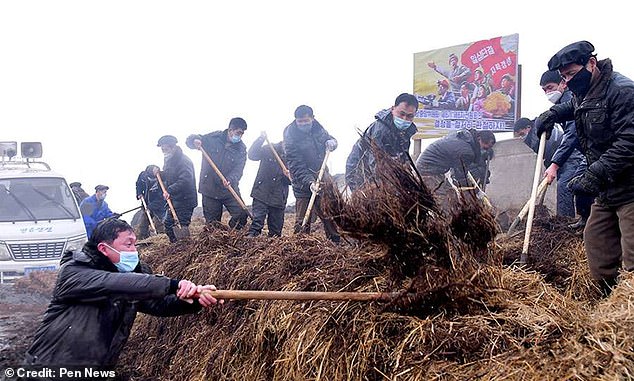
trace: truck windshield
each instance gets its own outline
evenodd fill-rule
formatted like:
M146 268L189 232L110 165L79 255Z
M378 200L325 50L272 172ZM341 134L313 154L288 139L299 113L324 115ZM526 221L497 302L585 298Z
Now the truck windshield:
M72 194L64 180L60 178L6 178L0 180L0 222L28 221L70 219L77 219L81 218Z

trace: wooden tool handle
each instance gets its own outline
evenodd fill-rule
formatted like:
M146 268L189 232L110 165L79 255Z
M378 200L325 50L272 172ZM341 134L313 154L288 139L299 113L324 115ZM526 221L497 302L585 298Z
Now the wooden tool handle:
M546 190L549 184L548 183L547 178L544 178L540 184L537 191L537 198L542 197L540 196L545 195ZM521 221L524 217L525 217L528 212L530 206L530 202L531 200L529 199L524 206L520 212L519 217Z
M310 198L304 218L302 223L302 227L306 226L310 219L310 215L316 199L318 193L317 191L313 191ZM316 184L320 184L325 171L326 165L329 155L331 151L326 149L325 155L319 172L316 180Z
M274 147L270 142L267 136L265 134L265 140L267 144L270 148L276 160L285 174L289 172L279 155Z
M165 201L167 201L168 205L173 217L175 223L178 228L181 228L180 222L170 198L169 198ZM163 193L167 193L167 191L161 177L160 172L156 172L156 176Z
M202 293L207 293L217 299L240 300L321 300L346 301L390 301L403 294L396 292L391 293L369 292L320 292L298 291L267 291L245 290L218 290L214 291L206 290Z
M157 234L157 231L150 212L146 202L145 203L144 197L141 197L141 201L150 225L151 229L154 233L155 234Z
M482 190L477 182L473 176L470 172L471 171L467 171L467 176L469 180L472 184L478 191L482 193L483 197L483 202L487 208L492 209L493 209L493 207L487 195Z
M221 180L224 184L228 183L225 177L217 166L202 146L198 147L201 152L203 156L210 165ZM253 220L253 216L244 203L240 197L232 187L230 184L224 187L229 191L240 206L247 214Z
M529 210L531 200L530 198L524 205L510 226L506 234L509 235L514 231L517 226L526 216ZM548 187L549 183L547 178L544 178L540 184L537 191L537 197L540 198L544 196Z
M541 168L545 149L546 139L546 134L542 133L540 140L537 156L534 175L532 190L526 227L523 247L520 259L520 264L525 264L528 259L528 253L530 236L532 228L532 224L534 216L536 199L537 199L537 192L540 181Z

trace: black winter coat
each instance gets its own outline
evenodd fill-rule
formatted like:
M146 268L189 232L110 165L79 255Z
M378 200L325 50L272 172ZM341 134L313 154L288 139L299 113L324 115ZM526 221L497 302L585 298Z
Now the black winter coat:
M260 201L267 205L278 208L285 208L289 192L289 186L291 182L285 175L282 169L274 155L269 145L262 146L265 140L264 137L258 137L249 149L248 154L248 159L256 161L260 161L258 172L251 192L251 197ZM285 159L284 149L282 143L271 144L282 160L286 166Z
M469 129L464 129L452 133L432 143L421 153L416 162L416 166L419 172L423 175L441 175L452 169L454 179L462 185L470 184L466 178L466 172L472 165L478 165L481 161L481 152L480 145L477 139L475 130Z
M63 257L52 299L44 315L43 322L35 334L34 341L27 353L27 364L114 366L128 338L137 313L141 312L157 316L175 316L199 311L201 307L197 301L191 305L176 298L175 292L179 281L162 276L152 274L146 265L141 264L131 273L119 273L115 266L91 244L87 242L82 251L66 252Z
M195 149L193 142L196 139L200 139L202 143L202 148L206 151L225 178L229 181L233 189L239 194L239 182L242 176L246 161L246 145L241 141L237 143L232 143L227 140L228 129L223 131L217 131L204 135L191 135L187 138L186 143L189 148ZM224 186L220 178L204 157L202 159L200 179L199 184L199 192L205 196L217 199L232 198L231 194Z
M389 110L385 110L375 115L376 121L367 128L363 135L354 145L347 159L346 166L346 182L350 189L354 190L358 188L365 182L374 177L375 167L375 159L370 146L369 142L372 141L387 154L391 157L399 159L403 163L409 162L409 150L411 137L416 133L417 129L413 122L406 130L399 130L393 123L393 117Z
M588 164L588 169L601 179L605 190L599 194L598 200L605 205L615 207L634 201L634 81L614 71L610 58L598 62L600 76L592 81L590 90L583 100L574 97L571 101L553 106L551 110L556 112L558 122L575 120L577 136Z
M176 208L181 207L196 207L198 203L197 197L194 168L191 160L183 153L181 148L177 146L173 156L164 161L164 167L161 175L171 199Z
M289 171L291 175L293 191L296 198L310 198L312 193L310 189L310 184L316 180L318 174L325 156L326 148L325 142L328 140L335 140L324 128L317 120L314 120L310 132L306 133L298 129L295 120L284 129L284 148Z
M160 218L162 218L165 213L165 205L166 203L163 197L162 191L155 176L150 176L146 171L142 171L138 176L136 183L136 195L142 195L148 207L152 213Z
M562 124L564 132L564 136L559 146L553 156L551 161L561 167L570 160L571 163L581 163L585 158L581 152L581 148L576 131L576 126L574 121L569 121ZM557 104L569 101L573 96L571 90L566 90Z

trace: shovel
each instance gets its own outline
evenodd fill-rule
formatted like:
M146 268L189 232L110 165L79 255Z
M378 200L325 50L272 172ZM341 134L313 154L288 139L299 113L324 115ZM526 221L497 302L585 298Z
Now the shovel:
M178 239L189 237L189 228L183 228L181 225L170 197L165 201L167 201L170 210L174 221L174 225L173 229L175 237ZM163 182L160 172L156 171L156 176L160 186L164 194L168 192L167 191Z
M375 301L388 302L400 297L409 295L401 292L391 292L387 293L379 292L321 292L299 291L276 291L242 290L218 290L214 291L206 290L202 294L208 294L217 299L238 300L319 300L344 301Z
M291 179L290 173L280 157L276 150L270 142L265 132L264 134L265 140L267 144L270 148L275 158L282 170L285 175L290 179Z
M519 263L520 265L528 263L528 253L530 237L534 215L538 186L540 182L541 168L545 149L546 139L546 134L542 132L540 139L536 162L533 182L528 214L523 247Z
M310 215L319 191L319 187L325 170L327 161L331 150L326 149L325 155L317 178L315 183L317 189L312 190L312 192L302 224L302 227L305 227L310 219Z
M200 150L206 160L210 165L224 184L226 184L227 180L216 165L208 154L201 145L198 149ZM240 197L232 187L230 184L224 187L231 193L234 198L249 217L253 220L253 216L244 203Z
M157 231L152 218L148 206L147 208L147 203L145 202L144 197L141 197L142 206L143 206L145 213L148 219L151 230L151 235L156 235L157 233Z

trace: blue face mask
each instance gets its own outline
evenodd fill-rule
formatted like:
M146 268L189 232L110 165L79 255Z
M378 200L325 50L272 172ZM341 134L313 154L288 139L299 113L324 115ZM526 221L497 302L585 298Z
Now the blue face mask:
M106 244L110 249L120 254L120 259L118 263L114 263L118 270L123 273L132 272L137 266L139 262L139 257L137 251L133 251L129 252L127 251L119 251Z
M402 119L398 117L395 116L393 117L395 126L400 130L404 130L408 128L412 123L412 122Z
M230 138L230 141L233 143L237 143L241 141L241 136L236 135L232 135Z

